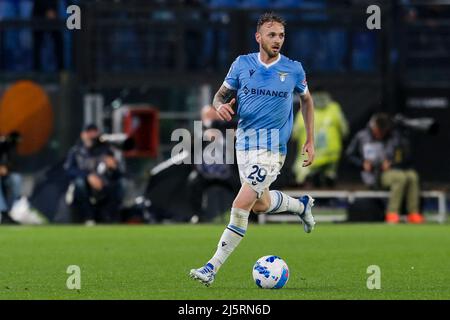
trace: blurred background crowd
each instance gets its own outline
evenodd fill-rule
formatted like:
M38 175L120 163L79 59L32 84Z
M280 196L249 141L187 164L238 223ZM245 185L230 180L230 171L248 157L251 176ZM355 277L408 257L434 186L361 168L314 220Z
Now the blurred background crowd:
M69 0L0 0L0 207L2 223L113 223L204 222L222 219L240 185L236 169L231 165L173 165L171 151L176 142L170 140L173 129L184 128L193 131L195 120L202 120L203 129L216 128L222 132L236 127L236 123L224 125L209 106L235 56L258 50L254 37L257 18L262 12L275 11L287 20L286 39L282 54L302 62L316 106L316 161L310 168L301 168L300 151L305 135L298 99L294 105L295 123L285 167L275 186L281 190L317 190L319 212L333 220L336 212L344 212L344 221L369 220L420 223L425 221L424 212L430 212L431 220L444 221L450 177L449 129L450 125L450 2L402 0L384 1L345 0ZM81 30L70 30L66 27L67 7L74 4L81 8ZM367 29L367 7L374 4L381 8L381 29ZM371 191L355 199L354 191ZM343 197L337 191L347 192Z

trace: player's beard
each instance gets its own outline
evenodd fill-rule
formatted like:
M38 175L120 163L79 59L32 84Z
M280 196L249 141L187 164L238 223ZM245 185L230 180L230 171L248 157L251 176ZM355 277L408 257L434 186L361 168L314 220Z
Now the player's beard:
M269 58L273 58L277 56L279 53L281 49L281 45L277 51L274 51L271 47L273 46L268 44L267 44L263 42L261 45L262 49L265 51Z

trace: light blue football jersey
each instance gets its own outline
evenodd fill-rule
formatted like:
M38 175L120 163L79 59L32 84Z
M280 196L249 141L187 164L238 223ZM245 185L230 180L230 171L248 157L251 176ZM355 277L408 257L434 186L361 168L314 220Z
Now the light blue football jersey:
M277 60L268 65L262 62L258 52L246 55L241 55L233 62L223 84L229 89L237 90L237 102L238 106L237 113L239 119L237 133L236 150L244 150L265 149L286 154L287 150L287 143L291 134L293 123L293 100L295 92L304 95L308 91L305 73L300 62L294 61L280 54Z

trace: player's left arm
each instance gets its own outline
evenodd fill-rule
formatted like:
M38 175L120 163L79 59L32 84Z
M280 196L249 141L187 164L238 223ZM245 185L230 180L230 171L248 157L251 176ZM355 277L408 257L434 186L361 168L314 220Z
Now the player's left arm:
M302 150L302 155L307 154L307 159L303 161L303 167L307 167L307 166L311 165L314 160L315 153L314 144L314 104L313 99L308 89L304 94L300 96L301 100L301 110L303 117L304 122L306 131L306 140Z

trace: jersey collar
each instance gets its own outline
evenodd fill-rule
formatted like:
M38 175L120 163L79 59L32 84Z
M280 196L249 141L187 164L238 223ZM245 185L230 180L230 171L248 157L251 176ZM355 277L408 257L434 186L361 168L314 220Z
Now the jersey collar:
M281 58L281 54L279 52L278 58L276 60L269 64L267 64L263 62L262 61L260 56L260 52L258 52L258 59L259 63L266 67L267 68L268 68L274 65L278 62L279 62Z

